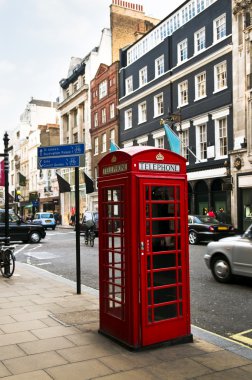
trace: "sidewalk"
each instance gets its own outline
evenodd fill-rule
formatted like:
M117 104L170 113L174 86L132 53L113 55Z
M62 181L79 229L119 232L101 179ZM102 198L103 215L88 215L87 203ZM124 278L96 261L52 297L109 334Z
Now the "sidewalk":
M221 379L247 379L252 378L252 350L197 328L193 327L194 343L163 347L137 352L130 352L114 342L98 333L98 292L89 288L83 287L82 294L77 296L75 283L69 281L40 269L17 262L14 276L10 279L0 278L0 378L5 378L9 380L83 380L88 379L119 380L156 380L163 379L167 380L198 379L206 380Z

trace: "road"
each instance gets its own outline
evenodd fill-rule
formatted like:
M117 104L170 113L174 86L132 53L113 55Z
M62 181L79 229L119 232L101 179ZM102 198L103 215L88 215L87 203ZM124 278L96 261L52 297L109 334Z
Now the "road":
M196 246L190 246L190 283L191 305L191 316L192 324L196 326L226 337L237 340L252 347L252 279L237 279L231 284L219 284L213 278L210 272L206 267L203 258L207 246L203 244ZM76 282L76 253L75 232L72 230L59 228L54 231L47 231L46 239L39 244L34 245L26 244L18 244L16 248L16 256L18 261L25 262L44 269L68 279ZM94 248L84 246L84 237L81 237L81 283L92 288L98 289L98 239L95 239L95 244Z

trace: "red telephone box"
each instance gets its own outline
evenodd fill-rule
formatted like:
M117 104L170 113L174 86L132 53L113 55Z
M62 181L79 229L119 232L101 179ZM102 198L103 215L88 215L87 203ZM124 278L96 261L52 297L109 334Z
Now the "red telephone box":
M190 326L189 271L188 244L188 215L186 161L182 156L167 150L141 146L122 149L108 154L99 163L99 270L100 292L100 332L119 341L130 348L135 349L163 342L176 343L193 341Z

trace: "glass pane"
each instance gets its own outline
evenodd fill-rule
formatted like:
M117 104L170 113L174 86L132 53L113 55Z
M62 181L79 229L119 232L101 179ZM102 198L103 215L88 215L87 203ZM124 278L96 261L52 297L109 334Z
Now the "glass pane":
M154 272L153 275L153 286L159 286L166 285L175 284L177 283L176 274L176 270L172 270L170 271L166 271Z
M176 230L176 222L173 220L161 220L157 221L153 221L152 224L152 233L153 235L166 234L174 233Z
M176 265L176 254L161 254L159 255L153 255L153 268L156 269L166 268L171 267L175 267Z
M174 250L176 247L176 241L174 236L166 236L168 237L164 237L154 238L152 240L152 251L154 252L167 251Z
M154 321L158 321L177 317L177 305L175 304L170 304L172 305L168 305L160 307L154 308Z
M176 301L177 299L177 288L175 287L171 287L173 288L169 288L154 290L154 304L164 303L167 302Z
M146 221L146 235L149 235L150 233L150 221Z
M149 200L149 186L146 186L145 190L146 194L146 200Z

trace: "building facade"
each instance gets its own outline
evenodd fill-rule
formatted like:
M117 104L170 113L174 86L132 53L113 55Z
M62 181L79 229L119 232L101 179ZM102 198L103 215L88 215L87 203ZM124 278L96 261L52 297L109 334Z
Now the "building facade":
M125 147L133 145L148 145L163 148L169 148L164 129L160 124L161 119L167 120L178 133L182 143L182 154L188 159L187 169L189 184L189 199L188 210L194 214L202 214L204 210L212 207L216 210L223 207L231 221L231 181L229 157L228 152L233 149L233 113L232 90L232 8L230 0L207 0L197 1L189 0L176 9L147 34L134 44L121 52L120 89L119 109L120 113L120 144ZM180 122L171 123L171 115L175 115Z
M95 192L92 196L92 210L96 210L98 206L97 177L98 171L98 163L102 157L107 154L110 150L111 143L118 145L118 131L119 127L118 122L118 93L119 85L118 80L119 64L117 60L116 62L109 66L101 64L94 79L92 80L90 85L91 89L91 128L90 132L91 136L91 142L93 149L93 155L91 171L91 175L94 180L95 188Z
M234 146L230 153L230 166L232 181L232 218L240 230L245 230L252 222L252 0L243 1L235 0L233 3L233 104L234 126Z

